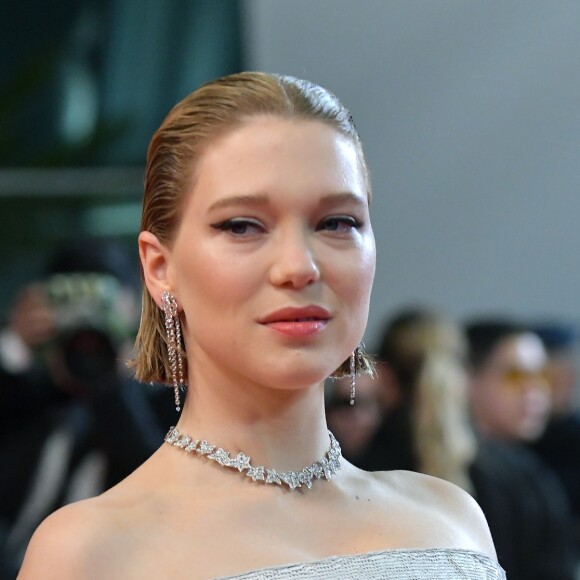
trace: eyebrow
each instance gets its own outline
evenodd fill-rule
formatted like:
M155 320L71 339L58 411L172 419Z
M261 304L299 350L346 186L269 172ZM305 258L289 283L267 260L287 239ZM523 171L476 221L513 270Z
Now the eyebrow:
M217 200L209 207L209 211L213 211L219 209L229 207L235 207L244 205L265 206L270 203L269 196L263 192L258 194L239 194ZM333 203L348 202L354 203L358 205L365 205L366 197L352 192L337 192L324 195L321 199L320 205L329 205Z
M268 205L269 201L268 196L263 193L258 194L239 194L217 200L209 207L209 211L220 209L226 207L234 207L244 205L255 205L259 206Z
M329 205L327 204L346 202L354 203L357 205L366 205L367 200L366 195L358 194L353 192L347 191L345 192L340 192L332 193L322 196L321 205Z

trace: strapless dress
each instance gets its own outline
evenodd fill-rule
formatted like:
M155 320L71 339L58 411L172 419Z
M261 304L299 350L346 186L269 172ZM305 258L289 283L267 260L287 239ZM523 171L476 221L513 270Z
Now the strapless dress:
M349 580L356 579L371 580L506 580L505 573L497 562L480 553L462 549L398 549L371 552L363 554L330 557L320 560L260 569L233 576L222 577L221 580Z

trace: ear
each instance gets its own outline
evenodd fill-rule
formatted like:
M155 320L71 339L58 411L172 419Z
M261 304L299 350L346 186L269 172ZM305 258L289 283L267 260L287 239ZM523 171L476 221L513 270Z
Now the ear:
M163 292L171 290L168 274L168 265L169 251L158 239L155 235L148 231L144 231L139 234L138 241L139 253L143 271L145 283L149 292L157 304L161 305L161 296Z

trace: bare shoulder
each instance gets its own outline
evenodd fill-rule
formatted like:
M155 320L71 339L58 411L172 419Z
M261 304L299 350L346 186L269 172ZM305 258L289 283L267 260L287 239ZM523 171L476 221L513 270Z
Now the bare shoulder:
M43 580L62 579L89 580L106 578L110 580L147 577L147 571L140 568L135 564L146 560L142 554L155 554L154 550L144 550L143 545L156 545L163 533L163 525L179 512L181 496L166 486L168 481L166 465L153 457L121 482L98 497L76 502L58 510L46 519L37 529L30 541L20 573L19 580L43 578Z
M122 536L121 518L117 517L117 513L110 499L102 496L72 504L58 510L43 521L30 540L18 579L23 580L41 578L49 580L53 578L66 579L71 578L80 579L101 578L105 571L104 566L112 564L116 552L115 547Z
M411 511L419 514L426 525L433 525L433 531L436 535L445 532L444 536L451 547L473 550L485 554L496 561L496 553L487 522L478 504L470 494L457 486L441 479L409 471L392 471L373 474L385 493L395 494Z
M22 567L18 578L23 580L37 578L85 578L84 572L88 563L90 548L93 536L98 535L97 530L98 525L93 521L98 512L89 501L83 501L62 508L55 512L43 521L30 540ZM62 546L68 546L65 551Z

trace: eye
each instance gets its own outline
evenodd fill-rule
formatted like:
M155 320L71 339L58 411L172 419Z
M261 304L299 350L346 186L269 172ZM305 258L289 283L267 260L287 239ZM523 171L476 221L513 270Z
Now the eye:
M362 225L360 221L351 216L342 215L340 216L333 216L323 219L317 228L319 230L323 230L341 233L348 233L355 229L359 229Z
M210 227L229 233L235 237L250 237L264 232L265 230L264 226L258 221L246 218L233 218L214 224Z

